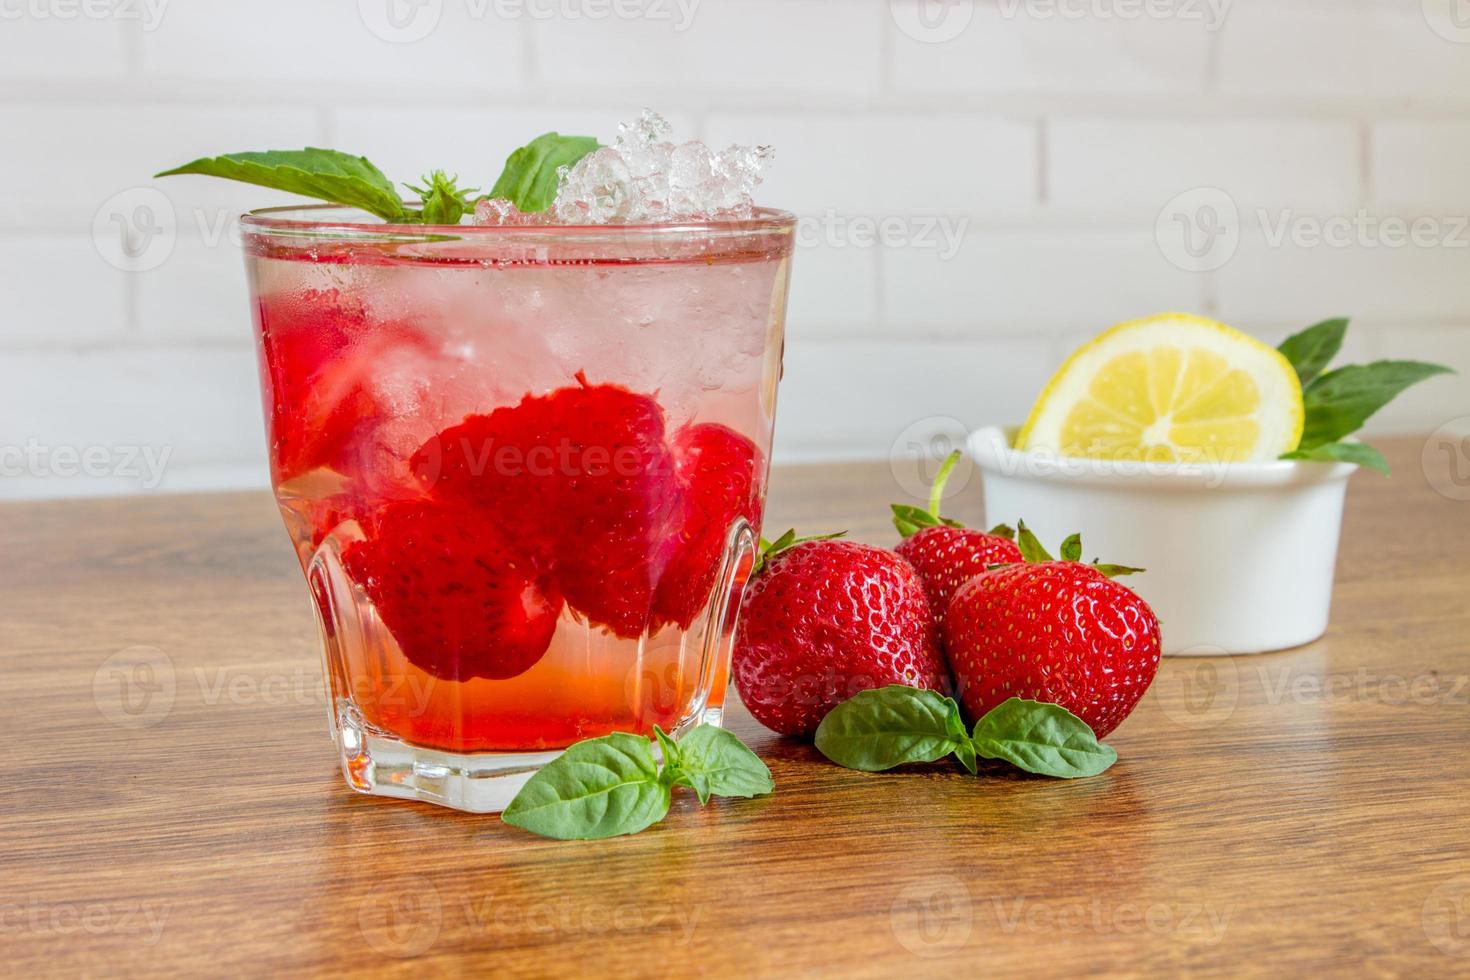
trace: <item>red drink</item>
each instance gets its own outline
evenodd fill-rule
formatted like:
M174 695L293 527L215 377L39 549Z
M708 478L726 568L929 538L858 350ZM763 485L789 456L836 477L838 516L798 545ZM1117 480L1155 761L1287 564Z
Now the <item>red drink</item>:
M336 733L350 783L362 790L496 810L519 783L489 788L499 772L533 766L581 738L718 721L724 700L731 617L760 522L780 361L792 223L789 215L760 211L751 220L687 225L411 228L331 222L353 214L331 207L248 215L246 227L275 490L319 611Z

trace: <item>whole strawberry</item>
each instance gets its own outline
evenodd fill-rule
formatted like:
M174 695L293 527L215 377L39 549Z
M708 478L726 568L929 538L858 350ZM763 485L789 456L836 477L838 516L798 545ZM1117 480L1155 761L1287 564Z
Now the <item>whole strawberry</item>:
M637 638L648 628L656 587L662 573L668 522L678 503L674 461L666 444L663 410L653 397L610 384L593 384L579 371L577 383L540 395L526 395L518 404L473 416L429 439L415 454L410 464L426 489L442 500L479 510L530 563L550 571L567 603L588 620L624 638Z
M1080 561L1081 539L1075 534L1062 544L1062 561L1053 560L1023 523L1019 525L1019 544L1026 561L990 570L969 580L952 598L943 627L945 648L961 702L971 718L978 718L1010 697L1060 704L1087 723L1099 739L1113 731L1137 705L1155 675L1160 659L1159 623L1145 600L1110 577L1140 570Z
M894 684L941 691L948 683L923 582L906 560L891 551L874 546L828 538L799 540L789 531L765 550L744 597L734 645L733 677L742 700L757 720L778 733L809 738L830 709L859 691Z
M988 532L968 528L939 514L944 487L962 453L955 451L943 463L933 483L927 510L900 504L892 505L894 525L905 539L894 549L911 563L922 579L935 616L941 625L952 596L971 578L986 571L993 564L1018 562L1022 560L1011 528L1001 525Z
M563 601L516 549L506 544L493 524L469 509L424 501L393 502L363 520L367 537L344 550L343 565L350 577L362 588L409 663L442 680L467 681L476 678L507 679L523 673L536 664L549 649Z

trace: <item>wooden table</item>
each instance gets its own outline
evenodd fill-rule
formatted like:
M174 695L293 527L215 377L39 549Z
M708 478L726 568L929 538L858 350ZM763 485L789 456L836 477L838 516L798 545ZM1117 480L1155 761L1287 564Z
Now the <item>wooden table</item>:
M1470 507L1429 487L1413 440L1385 441L1397 476L1358 475L1352 484L1331 630L1321 642L1259 658L1168 661L1138 712L1111 738L1122 760L1102 777L1078 782L968 777L952 766L870 776L829 766L809 746L772 737L737 708L732 727L769 761L779 788L772 798L698 805L681 797L664 824L636 837L580 844L537 839L486 817L356 795L345 789L324 729L325 708L308 597L271 499L259 493L0 506L0 652L6 703L0 832L0 960L7 975L312 973L372 969L405 975L729 974L946 975L1083 972L1470 973ZM772 480L771 526L850 527L859 538L891 543L882 505L900 495L887 465L781 469ZM155 700L124 703L108 658L139 645L167 656L151 684Z

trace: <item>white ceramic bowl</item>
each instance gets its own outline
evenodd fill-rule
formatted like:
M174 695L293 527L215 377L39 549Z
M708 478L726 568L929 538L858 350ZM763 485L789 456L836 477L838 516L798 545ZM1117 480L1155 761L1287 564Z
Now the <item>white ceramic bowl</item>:
M989 427L972 433L968 447L983 477L987 524L1026 522L1054 555L1063 537L1081 532L1085 558L1146 568L1145 572L1122 580L1146 599L1160 619L1164 654L1247 654L1289 648L1318 638L1326 629L1347 478L1358 468L1353 464L1285 461L1208 465L1133 463L1073 458L1011 449L1014 428Z

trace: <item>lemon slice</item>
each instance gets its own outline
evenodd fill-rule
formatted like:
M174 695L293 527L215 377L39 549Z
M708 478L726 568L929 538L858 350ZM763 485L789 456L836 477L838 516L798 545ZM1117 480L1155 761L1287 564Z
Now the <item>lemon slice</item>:
M1169 313L1113 326L1073 353L1047 384L1016 439L1016 449L1047 449L1067 456L1148 461L1206 463L1272 460L1298 446L1305 417L1300 383L1294 368L1280 352L1226 325L1198 316Z

